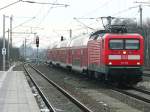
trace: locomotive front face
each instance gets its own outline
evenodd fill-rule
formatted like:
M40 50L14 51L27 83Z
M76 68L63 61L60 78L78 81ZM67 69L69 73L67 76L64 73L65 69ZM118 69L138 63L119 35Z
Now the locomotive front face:
M105 71L106 69L105 73L108 74L108 79L110 76L111 80L113 80L121 82L123 81L129 83L135 84L140 81L142 80L142 68L143 64L144 54L143 49L144 51L143 44L143 37L137 34L116 34L111 34L107 36L105 40L105 68L106 66Z
M110 66L142 66L143 64L143 40L138 36L130 36L126 35L128 36L112 36L112 37L108 39L107 44L108 45L107 48L106 52L107 52L106 64Z

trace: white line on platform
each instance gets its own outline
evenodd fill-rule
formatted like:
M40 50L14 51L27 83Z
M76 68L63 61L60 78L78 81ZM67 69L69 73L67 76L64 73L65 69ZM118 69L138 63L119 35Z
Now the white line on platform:
M0 88L1 88L6 77L9 72L12 71L13 67L15 67L15 65L14 65L10 67L8 71L4 71L1 78L0 79Z

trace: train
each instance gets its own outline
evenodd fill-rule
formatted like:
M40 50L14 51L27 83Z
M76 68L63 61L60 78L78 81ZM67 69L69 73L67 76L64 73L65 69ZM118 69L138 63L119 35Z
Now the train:
M47 62L50 64L58 65L71 70L74 70L85 73L90 77L93 77L102 79L106 81L115 82L122 84L134 85L141 81L142 79L143 70L144 58L144 40L142 36L140 34L136 33L128 33L124 28L120 27L112 26L115 27L108 31L104 30L100 30L96 31L91 34L86 34L74 37L68 40L63 40L58 43L56 43L47 50Z

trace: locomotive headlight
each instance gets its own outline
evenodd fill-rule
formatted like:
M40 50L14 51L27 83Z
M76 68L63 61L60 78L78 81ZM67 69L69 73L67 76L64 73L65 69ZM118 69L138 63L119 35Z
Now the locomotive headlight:
M123 54L126 54L128 52L124 51L123 50Z
M140 62L137 62L137 65L140 65Z
M110 65L112 65L112 62L107 63Z

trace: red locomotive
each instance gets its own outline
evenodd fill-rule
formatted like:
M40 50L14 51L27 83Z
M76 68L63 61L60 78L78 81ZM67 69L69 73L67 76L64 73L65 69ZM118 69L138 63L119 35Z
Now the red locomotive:
M61 41L60 43L55 45L50 49L48 49L47 56L48 59L50 63L57 64L61 66L76 70L78 71L85 72L90 76L95 76L93 77L100 78L98 77L105 79L105 80L116 81L120 83L132 84L132 85L142 80L142 69L144 57L144 50L143 45L144 47L144 41L142 36L138 34L124 33L124 29L116 28L115 30L111 31L100 30L95 32L90 35L84 35L72 38L73 39Z

